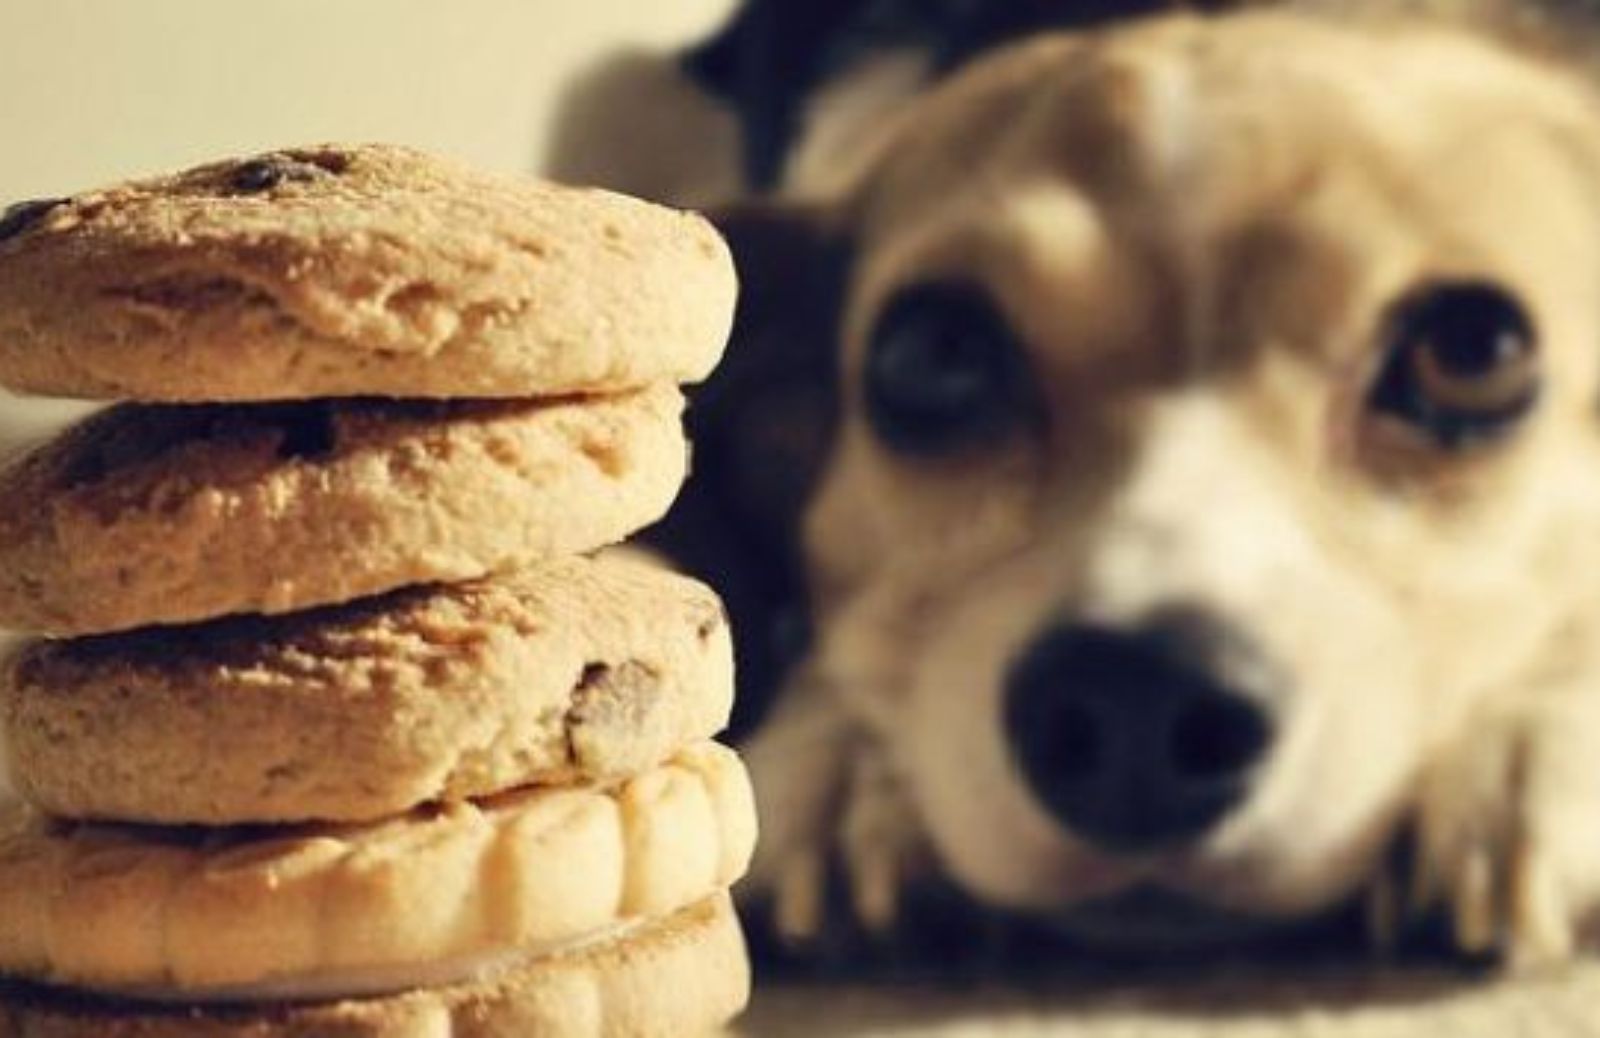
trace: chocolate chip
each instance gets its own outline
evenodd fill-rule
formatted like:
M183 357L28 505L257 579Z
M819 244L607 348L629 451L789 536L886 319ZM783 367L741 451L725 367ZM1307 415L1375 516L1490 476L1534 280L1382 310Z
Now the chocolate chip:
M348 152L327 148L319 149L293 149L282 153L295 160L314 165L328 173L341 176L349 170L353 158Z
M287 181L310 181L329 174L330 170L321 165L301 160L285 155L273 155L244 162L236 168L230 180L230 186L236 191L244 193L257 193L270 190Z
M66 203L68 199L52 198L19 202L8 207L0 216L0 243L20 235L36 224L47 214Z
M603 663L588 663L583 667L576 689L580 692L587 691L594 688L606 680L610 673L612 667Z
M281 182L283 177L279 164L266 160L254 160L237 167L231 179L231 186L236 190L244 192L257 192L267 190Z

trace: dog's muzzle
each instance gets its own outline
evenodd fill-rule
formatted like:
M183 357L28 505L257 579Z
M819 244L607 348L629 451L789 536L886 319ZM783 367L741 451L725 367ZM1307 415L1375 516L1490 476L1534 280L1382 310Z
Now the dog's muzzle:
M1083 625L1055 626L1038 636L1017 660L1006 682L1006 731L1017 764L1037 798L1075 835L1115 853L1147 853L1187 843L1207 832L1243 802L1274 737L1269 705L1282 700L1281 677L1243 637L1202 610L1171 606L1128 628Z

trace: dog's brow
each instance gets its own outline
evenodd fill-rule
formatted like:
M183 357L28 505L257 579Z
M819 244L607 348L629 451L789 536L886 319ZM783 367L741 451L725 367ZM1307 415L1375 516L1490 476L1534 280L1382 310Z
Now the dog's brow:
M1017 251L1021 263L1052 280L1080 276L1096 260L1106 243L1106 231L1099 214L1091 203L1081 195L1058 184L1043 184L1011 194L1003 201L998 234L1006 247Z

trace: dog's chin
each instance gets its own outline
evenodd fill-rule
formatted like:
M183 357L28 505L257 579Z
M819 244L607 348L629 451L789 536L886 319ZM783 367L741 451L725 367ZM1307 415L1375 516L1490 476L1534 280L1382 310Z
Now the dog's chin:
M1344 885L1286 906L1264 897L1251 876L1252 868L1240 862L1222 863L1180 852L1169 857L1129 861L1113 855L1090 852L1075 856L1075 870L1057 890L1078 892L1058 900L1037 896L1003 911L1014 913L1071 944L1128 959L1185 959L1196 954L1294 948L1349 952L1366 939L1365 884Z
M1197 965L1236 964L1343 964L1364 961L1372 949L1361 904L1354 899L1305 915L1277 916L1238 910L1163 886L1139 884L1112 895L1049 908L1041 906L1025 909L991 904L948 881L931 877L909 893L891 968L928 967L960 976L970 971L1012 977L1047 977L1063 969L1074 972L1190 970Z

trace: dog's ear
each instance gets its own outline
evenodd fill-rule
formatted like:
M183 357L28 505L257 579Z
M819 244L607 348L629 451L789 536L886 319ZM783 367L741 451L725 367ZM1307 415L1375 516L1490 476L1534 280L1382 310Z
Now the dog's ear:
M934 8L941 12L933 38L939 41L934 53L935 65L946 72L1005 43L1048 31L1093 29L1154 15L1185 11L1215 14L1241 7L1286 5L1294 0L1008 0L999 3L980 0L947 0Z
M694 451L691 477L670 514L647 538L681 565L717 586L733 615L740 672L740 699L734 727L735 738L759 720L773 685L804 648L808 630L807 593L799 542L801 519L831 444L837 420L838 317L849 251L825 226L819 214L803 210L751 206L712 215L733 250L742 285L734 329L722 364L706 383L691 391L687 423Z
M783 162L802 116L805 98L822 76L825 64L837 49L837 37L871 5L870 0L745 0L722 30L684 55L684 69L705 89L726 101L738 114L743 128L744 172L748 183L757 190L771 189L781 180Z

